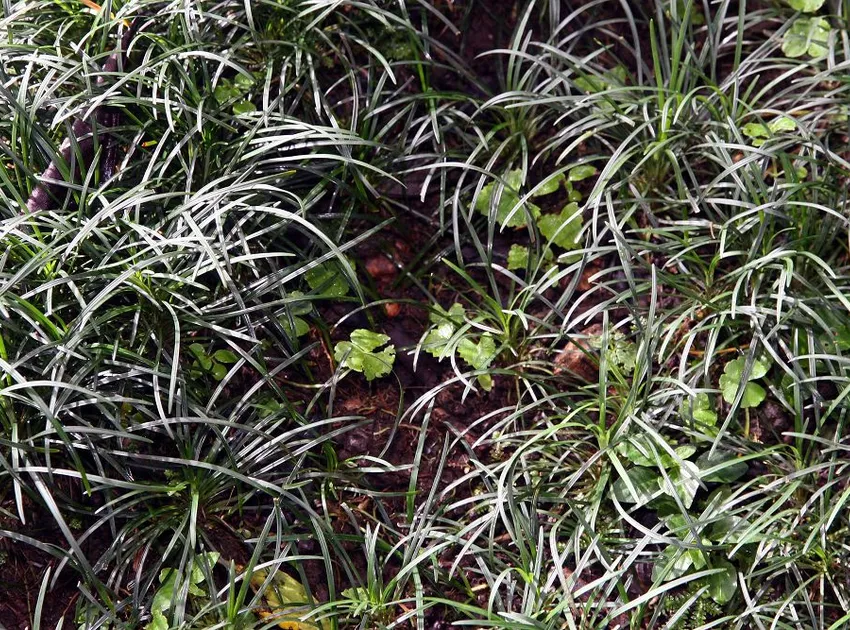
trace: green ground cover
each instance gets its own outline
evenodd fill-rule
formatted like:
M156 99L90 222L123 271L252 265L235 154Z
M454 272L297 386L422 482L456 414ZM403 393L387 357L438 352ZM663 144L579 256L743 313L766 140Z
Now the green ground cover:
M850 3L845 0L529 0L277 0L202 2L5 2L0 51L0 625L9 628L276 628L327 630L335 628L850 628L850 444L844 437L850 387L850 214L846 209L850 167Z

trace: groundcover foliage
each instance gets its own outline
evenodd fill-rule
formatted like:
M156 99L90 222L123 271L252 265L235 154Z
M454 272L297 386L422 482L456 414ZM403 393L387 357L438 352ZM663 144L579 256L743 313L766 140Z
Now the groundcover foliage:
M598 0L592 1L281 0L256 2L36 2L5 3L0 53L0 618L6 627L149 628L713 628L840 628L850 624L847 410L850 334L847 186L850 169L847 2Z

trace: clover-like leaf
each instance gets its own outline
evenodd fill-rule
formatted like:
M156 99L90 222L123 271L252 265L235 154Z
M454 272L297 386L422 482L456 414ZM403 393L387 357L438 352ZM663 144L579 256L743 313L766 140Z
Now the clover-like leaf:
M745 359L741 357L727 363L719 380L719 385L724 399L729 405L733 403L743 376L744 368L746 364ZM766 397L766 390L756 383L749 382L744 385L744 390L741 401L741 408L757 407ZM755 380L766 376L770 364L762 360L756 360L753 364L748 380Z
M827 45L831 29L829 22L823 18L816 17L798 18L783 35L782 52L788 57L793 58L800 57L806 54L814 58L824 57L828 51Z
M311 606L306 590L301 582L281 570L276 573L269 584L265 584L269 572L263 568L253 571L250 581L251 588L257 592L261 590L269 611L259 611L260 616L266 619L274 619L279 627L294 630L327 630L327 624L324 620L312 621L302 621L303 617L310 612Z
M334 357L342 366L363 374L369 382L390 373L395 359L396 351L394 345L390 344L384 349L376 352L377 348L383 346L389 342L389 336L364 329L356 329L351 334L349 343L345 341L337 343L334 349Z
M537 222L540 233L552 243L566 250L574 249L579 245L578 238L582 225L582 219L577 203L572 202L566 205L558 215L549 214L541 216Z
M788 0L791 7L796 10L806 13L813 13L818 11L824 4L825 0Z

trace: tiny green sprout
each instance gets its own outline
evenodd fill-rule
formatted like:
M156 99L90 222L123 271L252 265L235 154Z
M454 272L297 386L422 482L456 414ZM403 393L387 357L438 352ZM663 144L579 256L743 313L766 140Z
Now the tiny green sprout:
M782 51L788 58L796 58L807 54L814 58L820 58L826 55L828 51L827 45L831 31L830 23L825 19L818 17L801 18L794 21L783 36Z
M209 355L201 344L194 343L189 346L189 350L195 359L192 364L190 370L190 374L194 377L198 377L205 373L211 375L216 381L220 381L224 379L228 371L226 365L238 362L239 358L236 354L229 350L223 349L218 350Z
M379 348L391 341L389 336L364 329L356 329L351 333L350 340L337 343L334 349L334 357L344 367L363 374L370 381L389 374L395 361L396 351L394 345L390 344L382 350L375 352Z
M437 305L429 317L432 327L424 337L421 348L436 358L441 360L451 352L451 341L465 320L465 310L461 304L455 302L447 311ZM460 358L477 370L485 370L495 358L497 353L495 341L489 333L485 333L476 340L472 337L464 337L457 342L456 350ZM478 382L486 391L490 391L493 383L492 378L489 374L478 375Z
M754 381L764 377L767 373L769 365L766 361L758 360L754 362L746 383L741 383L746 362L744 357L727 362L724 372L720 377L719 384L724 400L730 404L734 402L738 392L739 386L743 385L744 389L740 404L743 409L756 407L762 403L766 397L766 391Z

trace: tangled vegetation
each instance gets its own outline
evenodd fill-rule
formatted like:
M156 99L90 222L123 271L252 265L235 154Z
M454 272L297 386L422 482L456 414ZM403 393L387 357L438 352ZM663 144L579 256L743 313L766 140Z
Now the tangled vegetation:
M850 628L850 449L844 430L850 386L850 214L846 208L850 173L850 4L845 0L259 0L255 2L32 0L5 3L0 58L0 623L7 628L151 629L338 628Z

